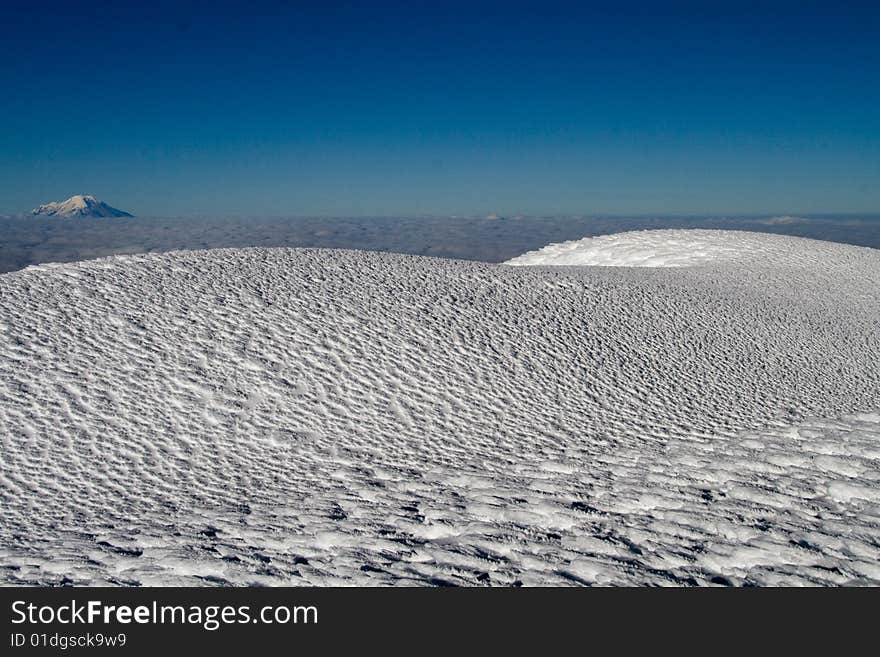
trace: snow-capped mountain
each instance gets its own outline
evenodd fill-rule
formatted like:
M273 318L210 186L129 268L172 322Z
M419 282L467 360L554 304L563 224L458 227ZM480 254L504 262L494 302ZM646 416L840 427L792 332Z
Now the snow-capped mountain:
M72 217L76 216L87 217L132 217L133 215L127 212L114 208L90 195L75 195L62 202L51 202L40 206L32 210L32 214L43 216Z

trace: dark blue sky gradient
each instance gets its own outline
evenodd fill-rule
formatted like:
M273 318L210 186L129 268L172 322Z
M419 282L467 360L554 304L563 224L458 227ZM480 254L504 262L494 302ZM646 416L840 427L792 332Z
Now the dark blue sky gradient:
M880 11L875 3L639 3L567 4L541 3L229 3L5 3L0 32L0 213L20 213L41 202L89 192L116 206L142 215L221 214L336 215L630 213L805 213L880 212Z

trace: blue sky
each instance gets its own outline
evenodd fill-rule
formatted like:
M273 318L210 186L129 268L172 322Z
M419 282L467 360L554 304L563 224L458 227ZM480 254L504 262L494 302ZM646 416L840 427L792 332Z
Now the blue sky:
M0 212L14 213L77 193L91 193L113 205L142 215L230 214L337 215L640 213L710 214L880 212L880 8L854 3L617 3L319 3L158 3L6 3L0 34L4 52L0 64Z

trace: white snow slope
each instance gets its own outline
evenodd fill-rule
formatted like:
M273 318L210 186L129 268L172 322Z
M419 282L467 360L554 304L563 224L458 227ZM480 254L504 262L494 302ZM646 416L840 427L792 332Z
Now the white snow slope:
M69 217L81 216L88 217L133 217L130 213L114 208L90 195L75 195L62 202L52 202L41 205L32 210L32 214L46 216Z
M671 229L627 232L552 244L509 260L506 265L553 265L649 267L681 267L733 261L741 265L777 263L789 265L800 258L806 260L805 264L810 265L817 256L824 252L839 253L835 245L828 246L824 243L812 241L807 251L802 251L796 238L775 238L762 233L696 229Z
M776 235L695 234L707 252L732 248L773 257L728 258L680 268L514 267L355 251L260 249L202 251L117 257L73 264L40 266L0 276L0 581L9 584L372 584L555 585L559 584L740 585L880 583L880 251Z

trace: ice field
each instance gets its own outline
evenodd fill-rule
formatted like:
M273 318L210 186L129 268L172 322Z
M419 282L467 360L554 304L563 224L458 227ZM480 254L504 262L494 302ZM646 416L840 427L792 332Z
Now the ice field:
M316 249L224 249L121 256L69 264L44 264L0 276L0 584L239 585L798 585L880 584L880 250L778 235L728 231L664 230L626 233L552 245L500 265L363 251Z

